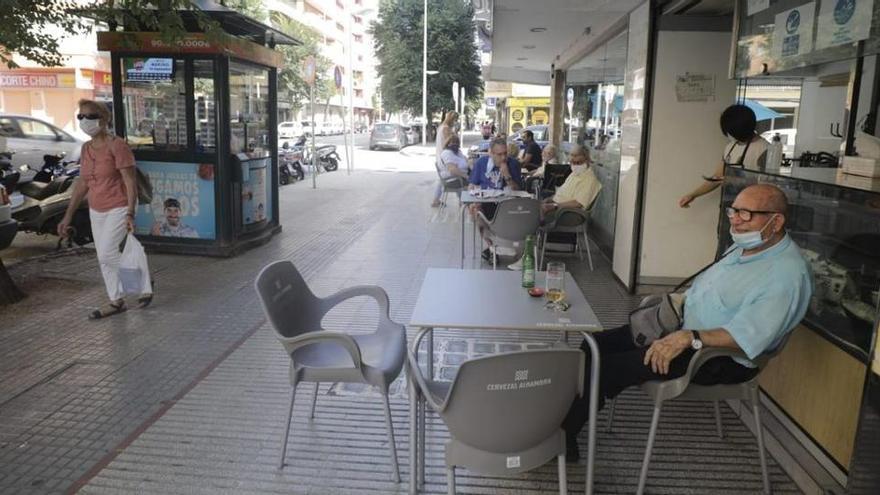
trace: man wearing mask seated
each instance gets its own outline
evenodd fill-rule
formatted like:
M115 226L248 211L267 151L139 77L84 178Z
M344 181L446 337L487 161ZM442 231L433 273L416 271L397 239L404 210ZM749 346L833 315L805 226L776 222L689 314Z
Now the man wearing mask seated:
M695 352L703 347L740 349L749 359L726 356L710 359L696 373L692 382L702 385L741 383L752 379L759 371L751 360L778 347L784 338L802 319L809 305L813 287L808 267L798 247L785 232L787 201L783 192L772 184L757 184L743 189L726 212L730 220L730 235L736 248L693 280L692 286L685 292L683 329L656 340L648 348L635 345L628 325L595 333L600 353L600 373L599 408L627 388L650 381L675 379L684 375ZM576 399L563 423L567 438L567 459L578 459L577 435L587 421L590 392L586 389L582 398ZM580 346L586 357L585 388L589 388L591 354L584 341Z
M545 218L555 216L556 211L567 208L574 208L587 209L593 204L602 187L591 168L588 150L580 145L575 145L572 149L569 157L571 169L571 173L566 179L563 184L556 189L555 195L544 202L543 207Z

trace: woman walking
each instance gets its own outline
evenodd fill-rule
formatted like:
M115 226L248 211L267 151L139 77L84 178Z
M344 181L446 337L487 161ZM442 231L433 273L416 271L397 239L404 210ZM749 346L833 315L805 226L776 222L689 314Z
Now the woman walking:
M64 217L57 227L60 237L68 237L71 220L81 201L88 196L91 227L98 259L110 303L88 315L95 320L125 311L126 307L118 276L121 255L120 244L134 228L134 219L137 203L137 185L134 156L124 140L108 132L110 114L106 106L91 100L80 100L77 117L81 130L92 138L82 146L80 176L75 182L71 200ZM146 307L153 301L149 272L143 274L145 291L138 299L138 307Z

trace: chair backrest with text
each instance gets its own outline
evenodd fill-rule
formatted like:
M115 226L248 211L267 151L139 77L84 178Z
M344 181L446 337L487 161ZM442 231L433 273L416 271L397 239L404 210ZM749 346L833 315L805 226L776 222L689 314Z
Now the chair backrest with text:
M527 236L535 233L540 224L541 210L540 202L532 198L521 198L517 197L505 200L498 204L495 215L490 224L489 228L493 236L510 241L517 242L523 241Z
M260 301L269 320L276 332L285 337L292 337L310 331L321 330L321 321L324 315L319 299L312 293L302 276L290 261L276 261L263 268L259 274L255 283Z
M449 391L445 408L441 413L452 437L463 443L484 451L503 453L527 450L557 433L574 399L583 393L584 355L579 349L545 349L493 355L469 360L462 364Z

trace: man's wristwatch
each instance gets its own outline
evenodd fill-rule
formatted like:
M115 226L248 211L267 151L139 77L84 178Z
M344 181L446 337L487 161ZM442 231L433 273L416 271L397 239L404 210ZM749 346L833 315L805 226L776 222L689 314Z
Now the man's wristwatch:
M698 332L695 330L691 330L693 338L691 344L691 348L698 351L699 350L703 348L703 343Z

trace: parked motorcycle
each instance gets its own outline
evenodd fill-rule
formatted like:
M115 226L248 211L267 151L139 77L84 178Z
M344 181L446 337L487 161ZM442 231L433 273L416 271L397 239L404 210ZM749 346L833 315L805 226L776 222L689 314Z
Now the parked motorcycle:
M318 157L317 163L326 171L334 171L338 169L340 158L336 151L336 145L322 145L317 147L316 153Z
M72 163L62 162L63 155L44 155L44 164L31 181L18 185L16 193L12 197L12 217L19 222L19 230L33 233L57 235L57 227L65 214L73 193L73 183L79 171L77 166L66 167ZM93 241L89 216L87 200L83 199L70 224L72 231L68 239L68 246L88 244ZM21 169L25 171L32 168L24 164ZM58 246L60 249L63 239L59 239Z
M6 151L0 151L0 185L4 186L5 190L8 192L12 192L19 181L21 175L19 171L14 169L12 162L12 152Z
M298 142L292 149L287 141L282 146L281 154L279 152L279 181L281 185L285 185L293 181L304 179L305 175L303 167L303 155L304 153L302 145Z

